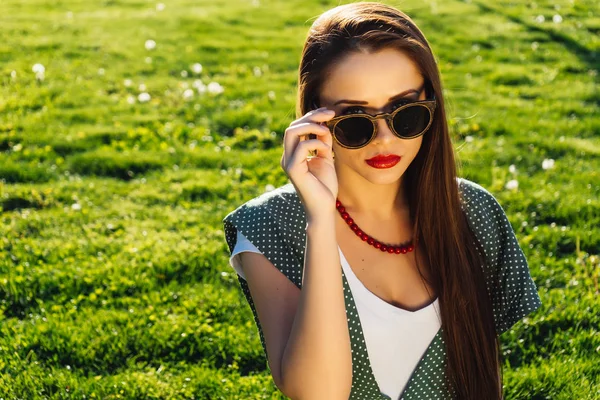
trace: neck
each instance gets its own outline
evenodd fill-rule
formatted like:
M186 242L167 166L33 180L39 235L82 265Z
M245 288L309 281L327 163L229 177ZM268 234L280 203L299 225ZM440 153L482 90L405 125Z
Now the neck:
M362 180L362 185L345 184L341 178L340 180L338 198L348 213L352 216L360 216L365 219L380 221L388 221L391 219L395 219L398 215L403 214L408 210L408 205L404 194L403 185L403 178L397 181L389 184L375 184Z

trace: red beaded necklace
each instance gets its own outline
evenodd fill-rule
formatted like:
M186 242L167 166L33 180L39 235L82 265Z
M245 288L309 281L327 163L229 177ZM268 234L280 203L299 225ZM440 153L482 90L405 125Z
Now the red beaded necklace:
M399 254L403 254L410 252L414 250L414 246L411 240L404 244L397 246L386 245L378 241L362 231L353 220L345 210L345 208L340 201L336 197L336 207L338 211L346 222L355 233L358 236L364 241L378 249L384 252Z

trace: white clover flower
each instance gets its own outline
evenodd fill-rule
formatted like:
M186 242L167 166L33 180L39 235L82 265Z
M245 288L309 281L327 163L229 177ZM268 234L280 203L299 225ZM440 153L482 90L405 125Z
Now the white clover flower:
M518 181L514 179L512 180L510 180L506 183L505 188L508 190L517 190L518 188Z
M182 78L183 76L184 78L188 76L188 71L184 70L182 70L180 74Z
M470 143L474 141L472 140L474 140L472 136L469 135L465 137L465 142Z
M146 102L150 101L151 97L147 92L143 92L138 95L138 101L142 102Z
M531 43L531 49L535 51L538 49L539 45L540 44L536 41L535 41Z
M79 203L75 203L73 204L72 204L71 208L74 210L81 210L81 205Z
M210 82L208 85L207 89L209 93L218 94L223 93L224 89L219 83L215 82Z
M156 42L153 40L147 40L145 43L145 48L148 50L153 50L156 46Z
M276 99L276 95L274 91L269 91L268 93L268 97L270 100L274 100Z
M10 74L12 79L16 79L17 75L17 72L14 70L10 72L12 73Z
M552 159L544 159L542 163L542 167L545 171L546 170L554 168L554 160Z
M132 80L130 79L125 79L123 82L124 86L129 87L133 84Z
M187 100L188 99L192 98L194 95L194 91L191 89L186 89L183 93L183 98Z
M105 75L105 69L103 68L99 68L98 71L98 75Z
M130 104L135 104L135 96L131 95L128 95L127 98L127 103Z
M45 68L42 64L38 63L37 63L33 65L32 70L33 72L37 74L40 73L42 74L45 73Z
M147 88L145 84L143 83L141 83L138 88L139 91L143 91L142 92L147 90Z
M545 21L545 17L542 15L538 15L535 19L535 21L539 23L543 23Z
M269 192L275 189L275 187L271 184L267 184L265 187L265 192Z
M509 172L511 172L513 174L517 173L516 172L516 166L513 164L512 163L509 167Z
M254 76L259 77L262 75L262 71L260 67L256 66L253 68L253 72Z
M156 6L156 10L159 11L159 12L164 10L165 8L165 4L163 3L158 3Z
M555 14L553 17L553 22L557 24L562 22L563 20L562 16L558 15L560 14Z
M196 63L191 66L192 71L196 74L200 74L202 72L203 68L201 64L200 63Z

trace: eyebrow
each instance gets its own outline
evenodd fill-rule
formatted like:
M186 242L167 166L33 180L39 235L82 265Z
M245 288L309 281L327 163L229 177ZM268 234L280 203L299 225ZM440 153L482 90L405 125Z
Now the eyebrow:
M389 98L389 102L393 101L399 98L403 97L412 92L419 94L423 89L423 86L419 87L421 88L415 89L409 89ZM343 103L363 104L366 105L369 103L365 101L353 100L342 99L334 103L334 106Z

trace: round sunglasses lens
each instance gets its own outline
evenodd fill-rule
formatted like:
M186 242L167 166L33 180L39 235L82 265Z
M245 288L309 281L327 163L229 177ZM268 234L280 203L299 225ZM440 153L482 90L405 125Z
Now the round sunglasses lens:
M347 146L352 147L362 146L368 142L372 135L373 131L373 123L367 118L358 116L356 117L352 117L342 120L336 124L334 131L336 137L339 142Z
M422 105L413 105L415 106L408 107L398 112L395 116L393 122L394 128L399 135L409 138L412 137L417 136L423 132L429 124L430 120L430 113L428 108Z

